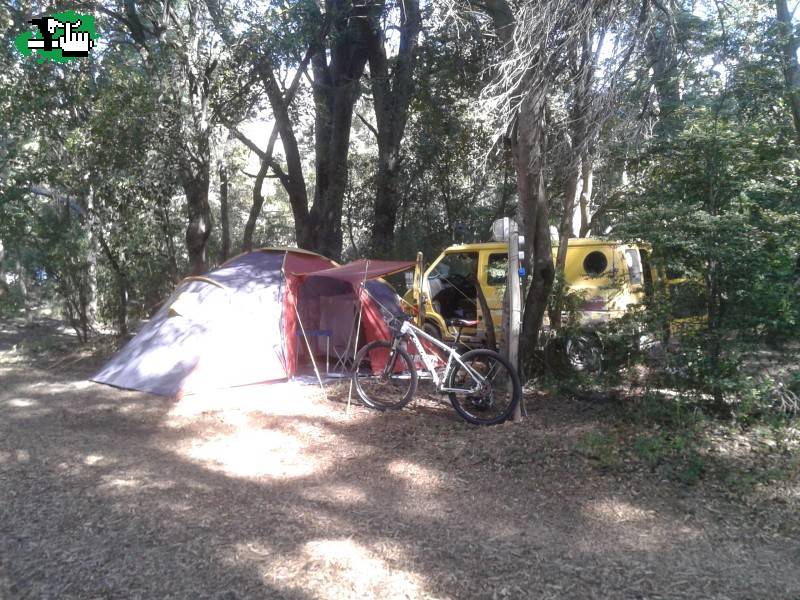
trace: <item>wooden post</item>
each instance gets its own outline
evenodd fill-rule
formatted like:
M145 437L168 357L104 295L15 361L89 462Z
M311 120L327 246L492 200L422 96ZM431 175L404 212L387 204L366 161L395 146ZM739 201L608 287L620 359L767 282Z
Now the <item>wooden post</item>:
M508 313L507 356L510 363L519 371L519 339L521 328L521 297L519 267L519 236L517 223L510 219L508 241L508 264L507 287L507 296L509 304ZM520 421L522 417L522 400L516 406L513 416L513 421Z

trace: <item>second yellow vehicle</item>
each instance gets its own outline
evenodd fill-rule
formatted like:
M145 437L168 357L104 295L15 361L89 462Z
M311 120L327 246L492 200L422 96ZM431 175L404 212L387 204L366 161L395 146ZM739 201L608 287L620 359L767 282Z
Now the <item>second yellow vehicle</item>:
M503 241L449 246L424 272L421 279L421 290L425 303L424 329L440 339L451 340L454 332L445 324L448 319L460 319L478 322L477 327L464 329L464 338L480 341L486 336L475 283L477 281L486 299L498 337L501 335L503 299L505 292L508 264L507 245ZM591 326L620 318L634 305L643 303L654 291L654 282L662 280L651 263L649 251L642 246L598 239L575 238L569 240L564 277L567 292L578 298L576 314L581 325ZM415 289L408 290L404 298L410 306L416 306Z

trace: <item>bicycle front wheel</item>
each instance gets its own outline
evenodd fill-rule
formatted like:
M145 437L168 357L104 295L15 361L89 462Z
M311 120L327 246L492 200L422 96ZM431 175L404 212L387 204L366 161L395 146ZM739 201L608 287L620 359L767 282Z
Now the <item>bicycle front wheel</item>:
M508 419L513 413L521 397L521 387L518 375L508 360L494 351L479 349L464 353L459 359L475 373L475 377L461 364L455 363L447 379L447 388L461 390L456 392L449 392L449 398L454 408L462 418L471 423L481 425L491 425L500 423Z
M398 347L393 349L391 343L382 340L368 343L356 355L352 378L353 384L361 401L369 407L379 410L399 410L410 402L416 391L418 380L418 375L412 360L405 350Z

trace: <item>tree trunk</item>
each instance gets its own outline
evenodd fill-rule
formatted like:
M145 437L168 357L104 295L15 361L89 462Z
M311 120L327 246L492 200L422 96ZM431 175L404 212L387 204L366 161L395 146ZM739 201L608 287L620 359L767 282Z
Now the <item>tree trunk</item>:
M520 346L520 358L523 363L527 362L536 347L555 274L552 255L549 225L549 210L545 182L545 128L544 124L546 91L544 84L532 87L521 104L512 138L512 151L514 156L519 200L518 215L521 231L525 237L525 251L531 277L530 284L525 300Z
M371 3L355 3L348 0L325 0L322 13L322 2L311 5L321 26L318 39L312 42L292 84L285 94L277 80L270 60L258 51L253 65L263 85L274 115L277 133L280 137L286 162L286 171L265 153L249 145L267 163L286 189L294 218L297 246L339 259L342 248L342 215L344 195L347 182L349 142L354 105L360 93L359 84L367 60L363 29L377 7ZM313 94L315 106L315 186L314 203L310 210L299 147L287 108L309 61L313 66ZM215 19L224 39L232 40L234 35ZM246 237L242 246L249 246ZM256 222L253 216L250 230ZM326 39L330 45L325 48Z
M17 276L17 283L23 303L23 305L25 316L25 322L31 322L31 315L30 304L27 286L25 280L25 272L20 262L17 258L15 261L15 272Z
M254 230L264 202L262 191L263 182L270 168L275 172L287 193L294 218L296 239L298 244L308 216L308 198L299 148L289 113L289 107L299 86L301 77L313 55L314 49L309 48L287 91L283 94L269 62L262 59L256 66L275 118L275 123L265 151L260 151L257 146L236 132L234 134L259 156L261 164L253 189L253 201L243 236L242 251L246 252L252 250ZM274 146L280 136L286 162L286 172L273 159Z
M470 278L472 284L475 286L477 298L483 318L483 322L485 330L486 342L486 347L493 351L497 351L497 347L494 323L490 308L487 301L482 287L477 277L473 273Z
M591 222L589 216L589 206L591 201L593 181L593 161L590 154L586 152L582 159L581 171L582 187L579 201L580 207L580 220L579 237L583 238L587 237L591 228Z
M113 273L116 285L117 301L116 327L118 335L123 336L128 334L128 309L129 291L128 278L126 272L120 261L108 245L102 233L98 233L98 238L103 252Z
M192 175L184 174L183 186L187 202L188 224L186 231L186 242L189 259L191 275L202 275L206 270L206 248L212 225L209 201L209 169L207 163L203 163L199 171Z
M6 280L5 257L5 251L4 246L2 240L0 240L0 300L4 294L8 292L8 286Z
M223 161L219 167L220 191L220 211L221 239L220 262L224 262L229 258L231 245L229 211L229 183L227 166Z
M549 209L545 181L545 151L546 147L545 115L547 88L544 81L540 79L526 86L527 92L520 105L511 137L511 147L517 178L518 202L518 220L521 234L525 236L524 250L531 279L525 300L520 345L520 359L524 364L530 361L537 344L555 274L553 262L549 226ZM513 36L516 24L510 5L506 0L484 0L482 7L492 20L495 31L504 45L506 53L514 52ZM525 77L532 79L540 75L532 72Z
M412 94L413 74L416 63L417 40L421 25L419 10L419 0L405 0L399 3L401 15L400 38L397 57L393 59L394 65L390 68L386 53L386 40L379 21L373 20L370 30L367 34L371 86L373 95L378 147L378 166L371 247L376 256L390 256L394 245L394 232L401 195L398 189L401 159L400 152Z
M561 221L559 227L559 242L556 261L556 286L550 325L555 328L561 327L565 287L564 276L569 239L573 237L573 223L579 183L584 173L584 163L588 161L590 141L589 137L591 112L590 96L594 74L591 33L588 29L574 48L573 75L574 86L572 92L570 112L571 144L571 154L567 169L567 180ZM586 182L584 182L581 198L586 190Z
M87 197L86 208L87 220L86 218L87 244L87 280L86 284L87 306L86 313L87 327L91 329L95 329L97 318L98 298L97 285L97 241L95 231L95 227L96 217L94 209L94 187L90 184Z
M681 124L676 111L681 106L681 98L680 83L678 77L678 60L676 54L675 42L669 32L669 28L666 23L662 23L651 31L648 36L645 48L647 57L651 65L653 86L655 87L658 106L658 120L654 128L655 135L661 137L674 135L680 130Z
M569 239L573 237L573 220L577 191L581 169L578 163L574 162L568 166L569 170L561 219L559 226L559 241L555 265L556 277L552 312L550 316L551 327L560 328L562 319L561 315L563 308L563 298L565 289L564 282L564 275Z
M349 146L354 106L360 94L359 80L364 71L367 58L363 38L359 31L368 15L358 14L360 10L368 10L367 5L343 11L345 3L329 0L328 4L340 12L333 25L330 59L322 52L315 54L312 59L314 78L313 92L315 105L315 186L314 203L304 224L300 223L298 234L298 245L334 259L340 259L342 247L342 215L344 196L347 183Z
M177 283L179 279L179 274L176 249L174 244L169 211L169 200L160 195L157 200L157 214L161 222L161 226L165 248L167 253L167 257L170 279L173 283Z
M786 88L786 96L791 110L795 132L796 140L800 145L800 65L797 58L797 52L800 47L800 41L794 34L794 25L787 4L787 0L776 0L776 10L782 53L782 67Z

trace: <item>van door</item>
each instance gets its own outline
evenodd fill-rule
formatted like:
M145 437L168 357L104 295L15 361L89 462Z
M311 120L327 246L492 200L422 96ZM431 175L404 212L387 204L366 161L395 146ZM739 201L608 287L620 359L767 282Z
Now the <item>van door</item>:
M478 269L478 252L457 252L446 253L428 274L427 279L427 285L433 310L440 315L443 319L458 318L473 320L477 318L477 297L474 283Z
M507 284L508 260L508 252L500 251L494 252L481 252L480 276L479 280L488 304L496 331L500 331L502 327L503 309L503 301Z

